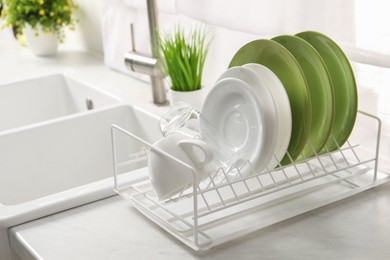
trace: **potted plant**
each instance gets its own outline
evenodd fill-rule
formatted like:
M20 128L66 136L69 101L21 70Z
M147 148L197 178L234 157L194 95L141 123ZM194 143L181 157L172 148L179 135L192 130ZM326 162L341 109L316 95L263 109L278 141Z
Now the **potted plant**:
M18 35L24 34L29 48L37 55L43 56L56 54L57 50L58 42L63 42L65 37L64 28L68 27L73 31L76 20L73 15L74 10L78 8L78 6L74 4L73 0L2 0L3 4L2 18L5 22L4 26L15 28Z
M163 74L168 76L170 84L170 91L171 103L184 102L189 103L198 109L200 109L203 101L202 82L202 77L204 65L208 51L209 44L206 41L206 36L204 28L199 26L191 30L187 36L182 27L178 26L174 29L173 33L163 38L159 36L158 44L159 50L157 53L161 53L159 59L162 66Z

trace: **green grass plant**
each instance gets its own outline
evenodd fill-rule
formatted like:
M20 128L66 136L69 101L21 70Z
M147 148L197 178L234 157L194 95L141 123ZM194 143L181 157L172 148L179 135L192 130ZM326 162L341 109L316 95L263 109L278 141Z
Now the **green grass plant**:
M158 42L159 52L163 55L159 57L164 74L168 76L171 84L171 89L177 91L192 91L200 89L202 86L202 75L205 62L208 51L209 44L206 41L206 35L204 27L198 26L191 30L187 36L182 26L176 26L172 35L168 35L163 38L159 36Z

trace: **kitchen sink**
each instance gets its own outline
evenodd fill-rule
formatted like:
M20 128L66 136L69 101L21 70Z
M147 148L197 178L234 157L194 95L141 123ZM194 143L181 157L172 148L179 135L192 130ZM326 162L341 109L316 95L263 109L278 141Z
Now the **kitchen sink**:
M62 75L51 76L0 86L0 259L6 259L10 251L7 231L9 227L94 201L114 195L113 164L111 137L111 125L115 124L152 143L162 137L158 125L158 118L141 108L124 104L118 99L72 78ZM139 144L118 136L115 140L117 149L122 149L123 156L137 152L141 149ZM130 184L135 181L148 178L145 174L132 174L124 173L120 176Z
M84 82L63 74L56 74L7 84L0 86L0 132L6 130L22 127L50 120L80 113L84 113L89 110L102 108L121 102L118 98L93 87Z
M96 110L89 113L56 121L49 121L45 124L11 131L0 132L0 229L62 210L113 195L113 169L111 139L111 125L116 124L148 141L153 142L161 138L157 118L135 107L124 105L118 105L100 111ZM142 148L138 144L116 138L117 145L130 154L136 152ZM133 177L145 178L145 176L130 176L130 182Z

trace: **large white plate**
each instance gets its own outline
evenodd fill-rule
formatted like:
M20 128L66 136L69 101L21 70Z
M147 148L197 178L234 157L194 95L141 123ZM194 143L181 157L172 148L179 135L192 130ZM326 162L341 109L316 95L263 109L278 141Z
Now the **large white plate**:
M271 93L272 96L275 103L278 115L278 122L279 128L276 146L275 149L275 157L272 158L268 166L269 169L273 169L282 159L286 153L288 148L291 136L292 126L292 120L291 109L289 100L288 95L282 83L279 79L271 70L266 67L262 65L253 63L249 63L244 65L245 68L248 68L256 72L260 78L261 78L265 81L265 85Z
M263 151L260 153L258 158L252 162L254 169L259 172L264 169L271 170L278 164L276 163L269 164L273 161L272 159L278 136L278 118L277 109L272 96L263 79L259 77L257 73L248 68L237 66L239 67L234 67L227 70L217 79L220 80L227 78L237 78L247 83L253 90L259 102L261 111L263 112L264 120L264 124L262 130L264 137Z
M248 84L241 80L232 78L227 78L218 81L208 94L202 108L202 115L206 120L216 131L224 142L234 149L236 153L236 158L249 160L253 165L257 164L263 149L264 137L263 128L264 130L263 114L256 96L253 90ZM201 119L200 124L200 132L202 137L202 133L207 126L203 125Z

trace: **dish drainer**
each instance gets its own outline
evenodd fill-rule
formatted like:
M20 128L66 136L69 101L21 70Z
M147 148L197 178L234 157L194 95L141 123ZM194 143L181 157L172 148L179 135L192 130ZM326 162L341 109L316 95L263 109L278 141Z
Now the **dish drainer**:
M298 161L286 166L282 166L270 171L254 172L248 160L241 165L233 165L229 168L220 168L201 179L197 178L193 167L173 157L144 140L117 125L113 125L111 131L114 168L115 191L125 199L131 201L139 211L185 244L195 250L206 250L226 242L287 219L350 196L389 181L389 175L378 171L378 159L381 128L381 120L377 117L359 110L352 138L357 131L368 140L364 145L354 144L348 140L342 147L335 151ZM165 201L159 201L148 177L147 159L150 149L190 169L193 174L193 184L183 189L181 193ZM119 136L130 139L137 148L137 152L128 154L122 145L118 144ZM129 184L130 176L136 174L145 176L134 183ZM370 132L367 126L373 126Z

